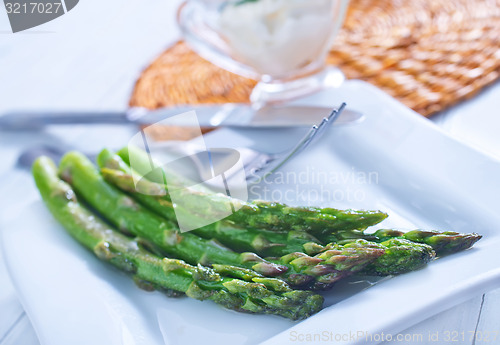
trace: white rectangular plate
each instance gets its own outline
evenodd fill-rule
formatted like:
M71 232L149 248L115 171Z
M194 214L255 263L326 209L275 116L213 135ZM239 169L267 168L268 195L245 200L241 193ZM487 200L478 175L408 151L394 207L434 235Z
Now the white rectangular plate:
M427 268L383 281L363 291L354 282L341 284L326 294L328 307L305 321L293 322L274 316L248 315L224 310L209 302L168 298L160 294L141 291L123 274L103 264L72 240L52 218L40 200L22 208L18 216L3 229L3 250L11 277L42 344L60 345L75 344L107 345L112 344L189 344L202 343L225 344L294 344L322 342L341 344L377 344L381 334L394 333L478 294L500 285L500 242L499 235L500 213L500 163L450 138L431 123L372 86L359 81L348 81L339 89L318 94L302 102L312 104L337 105L342 101L366 115L365 121L355 125L332 128L321 140L283 168L270 184L255 186L253 196L277 199L293 204L306 204L344 208L380 209L389 213L389 218L381 226L407 229L420 228L480 233L485 236L473 249L432 262ZM252 145L279 151L302 134L297 130L239 130L220 130L205 138L210 147ZM347 299L350 290L357 292Z

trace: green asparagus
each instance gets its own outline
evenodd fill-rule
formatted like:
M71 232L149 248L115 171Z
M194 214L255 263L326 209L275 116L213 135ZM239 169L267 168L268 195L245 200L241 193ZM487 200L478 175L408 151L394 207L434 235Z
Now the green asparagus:
M398 238L429 245L433 248L438 256L447 255L470 248L482 237L475 233L439 232L435 231L417 230L406 232L390 229L382 229L372 234L356 229L343 229L319 236L320 240L311 235L306 234L300 231L291 231L287 233L274 232L252 228L242 231L232 222L226 220L205 229L197 229L197 234L203 237L214 237L229 247L238 250L250 250L264 256L281 256L291 252L298 251L304 252L310 255L316 254L315 250L309 250L311 241L326 244L334 242L343 243L358 239L363 239L380 243L393 238ZM117 157L108 152L101 166L107 166L111 169L104 169L103 174L107 180L121 189L127 191L145 205L161 215L170 219L176 219L171 203L168 203L168 194L159 197L155 190L167 188L164 185L153 183L145 179L136 187L131 176L133 172L128 165ZM416 246L417 251L422 249ZM377 262L383 261L381 257Z
M400 238L414 242L427 244L432 247L438 256L443 256L465 250L473 246L482 236L476 233L460 233L448 231L444 232L421 230L414 230L406 232L390 229L379 229L372 235L377 238L377 241L381 242L391 238Z
M267 276L277 276L287 271L286 267L270 263L251 253L234 253L213 242L202 239L190 233L181 234L175 224L160 217L146 209L124 194L105 182L93 164L84 156L76 152L66 154L62 159L60 166L60 174L63 179L72 185L75 190L93 207L118 228L120 231L144 238L165 251L168 255L182 259L193 264L199 263L203 264L222 263L252 269Z
M311 236L304 236L302 232L279 233L249 228L245 230L236 228L227 221L223 221L192 231L203 237L209 238L213 237L230 248L236 250L243 248L265 255L272 251L280 256L295 252L304 252L310 255L316 254L326 249L320 245L315 245L318 241ZM112 184L129 193L142 204L168 219L175 221L175 215L172 204L166 199L168 195L158 196L158 192L167 188L163 185L150 182L146 179L142 179L140 184L135 187L132 169L117 156L107 150L103 150L98 157L98 163L105 179ZM365 247L378 248L386 252L361 272L364 274L371 275L393 275L405 273L423 267L434 258L435 254L431 247L424 244L414 243L404 240L387 240L381 244L370 243L366 241L362 242ZM346 243L351 242L356 238L368 240L378 240L378 236L365 234L359 230L336 231L329 237L335 239L331 241Z
M291 260L277 259L272 262L265 260L253 253L236 253L190 233L181 234L175 224L146 209L114 187L106 183L92 163L82 155L76 152L65 155L61 161L60 170L61 177L70 183L83 198L121 231L127 233L144 238L163 250L167 255L182 259L192 264L200 263L205 265L218 264L225 264L254 270L266 276L274 277L279 276L295 287L308 288L321 288L328 286L349 274L361 269L362 264L368 264L383 254L383 250L371 248L346 248L340 251L328 253L328 260L308 256L302 253L302 257ZM342 266L342 272L337 272L339 267L333 260L341 260L346 262Z
M222 221L192 231L202 237L209 238L213 237L230 248L236 250L250 250L260 255L271 256L281 256L294 252L302 252L313 255L323 251L324 247L320 245L315 245L318 241L311 236L304 236L305 233L293 231L287 234L255 229L243 229L236 228L226 221ZM428 263L435 255L431 247L424 244L415 243L400 239L390 239L388 235L384 242L374 235L368 235L358 230L348 230L344 231L338 231L331 235L332 242L348 243L357 238L367 240L377 240L383 244L376 244L365 241L360 243L384 250L385 254L380 257L366 268L362 270L362 274L373 275L393 275L405 273L422 267ZM167 218L176 221L172 206L167 204L165 200L160 197L139 193L134 186L132 176L121 171L103 168L102 173L106 180L123 190L131 192L131 195L144 205ZM116 164L109 164L110 160L104 158L109 152L99 155L99 162L101 166L116 166L119 162L116 158L111 160ZM153 188L158 188L158 184L143 183L141 188L148 188L148 193Z
M306 318L320 310L324 299L319 295L305 291L292 290L284 285L280 286L279 292L271 291L266 287L266 283L276 285L273 280L260 277L253 277L253 282L225 277L211 269L200 265L196 267L179 260L158 257L143 249L138 242L115 231L84 207L79 204L71 187L57 177L56 167L50 159L41 156L33 165L33 174L38 188L44 201L53 215L77 241L89 249L99 258L132 275L141 288L180 293L199 300L211 300L226 308L239 311L280 315L294 320ZM219 272L231 270L229 266L218 265Z
M236 251L250 251L262 256L282 256L294 252L303 252L305 249L303 245L309 242L317 242L316 238L307 233L299 231L291 231L287 233L275 232L251 228L242 228L230 221L223 220L192 231L197 235L209 239L213 238L232 249ZM168 194L159 195L162 191L166 190L166 186L143 179L135 186L132 169L122 161L120 157L107 150L102 150L97 159L98 164L101 168L101 173L105 180L123 191L127 192L140 203L160 215L171 221L176 222L176 212L189 212L177 204L175 211ZM197 206L193 212L204 207ZM140 180L137 175L134 180Z
M376 275L380 276L391 275L397 275L413 271L422 268L429 262L435 258L435 253L431 246L421 243L412 242L408 240L397 238L390 238L379 243L368 241L363 239L351 240L347 240L343 241L344 245L359 246L364 248L369 247L383 249L385 253L373 262L362 269L359 273L366 275ZM341 244L335 243L331 243L323 247L319 245L315 245L315 250L326 251L336 248Z
M223 205L224 209L228 203L233 204L237 211L230 215L227 219L243 227L255 228L281 232L287 232L292 230L301 231L306 231L315 236L325 235L337 230L365 229L380 222L388 216L380 211L367 211L341 210L330 208L304 207L292 207L279 203L263 201L246 202L232 198L222 194L208 194L204 206L199 208L200 213L204 211L211 215L217 211L218 205ZM119 151L119 155L126 163L130 165L130 154L134 157L134 169L142 176L151 177L151 171L161 171L157 164L153 162L156 168L151 170L151 161L145 153L138 149L130 150L126 148ZM167 170L163 170L164 180L157 179L152 182L162 183L166 180L168 186L175 185L186 186L190 183L177 182L182 178ZM204 190L196 190L202 194Z

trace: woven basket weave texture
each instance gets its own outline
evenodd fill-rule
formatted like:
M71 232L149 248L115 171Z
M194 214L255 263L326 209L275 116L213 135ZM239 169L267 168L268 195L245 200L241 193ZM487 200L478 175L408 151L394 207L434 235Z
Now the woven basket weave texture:
M429 116L472 96L499 77L500 69L500 0L411 0L351 0L348 13L343 28L336 39L328 58L328 63L339 67L348 78L365 80L380 88L424 116ZM198 56L183 42L178 42L164 52L144 70L136 84L130 102L130 106L143 106L152 109L168 105L185 104L239 102L248 102L249 95L256 82L223 70Z

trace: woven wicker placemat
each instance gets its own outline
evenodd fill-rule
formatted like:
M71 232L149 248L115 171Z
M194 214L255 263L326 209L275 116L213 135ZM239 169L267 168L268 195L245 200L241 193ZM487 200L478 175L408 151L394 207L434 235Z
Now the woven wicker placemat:
M447 1L425 0L351 0L349 9L344 26L337 38L328 59L329 63L338 66L348 77L365 80L384 90L411 108L425 116L429 116L473 95L499 77L500 69L500 0L451 0ZM144 71L136 84L129 105L155 108L168 105L222 102L247 102L255 81L243 78L221 69L206 61L190 50L184 42L178 42L163 53Z

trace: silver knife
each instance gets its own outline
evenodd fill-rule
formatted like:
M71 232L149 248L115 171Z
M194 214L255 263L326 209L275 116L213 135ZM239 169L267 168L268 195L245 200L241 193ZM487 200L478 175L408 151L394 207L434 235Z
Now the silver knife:
M88 124L126 124L149 125L154 124L162 120L190 111L196 111L199 125L204 128L229 127L262 128L282 127L307 127L320 123L322 119L330 114L333 108L328 107L293 105L270 107L255 109L246 104L228 103L230 104L192 105L169 107L152 110L143 108L133 107L125 111L109 112L34 111L14 111L0 115L0 129L9 130L37 129L49 125ZM333 125L353 123L361 121L363 117L361 113L351 110L345 109ZM176 125L183 126L182 122L176 121ZM193 124L185 123L184 125L188 126Z

